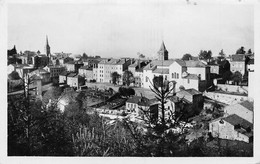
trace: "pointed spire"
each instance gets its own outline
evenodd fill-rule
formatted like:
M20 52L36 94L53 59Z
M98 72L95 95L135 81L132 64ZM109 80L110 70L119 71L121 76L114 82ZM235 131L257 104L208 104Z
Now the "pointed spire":
M50 45L48 43L48 36L46 34L46 45Z
M159 51L167 51L163 40Z

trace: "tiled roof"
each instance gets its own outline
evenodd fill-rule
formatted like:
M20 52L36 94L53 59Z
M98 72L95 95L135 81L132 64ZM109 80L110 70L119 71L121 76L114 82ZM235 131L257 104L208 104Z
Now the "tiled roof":
M151 70L155 68L157 66L169 66L175 61L173 60L155 60L145 66L144 69L145 70Z
M134 96L130 98L125 102L131 103L135 103L136 104L140 101L141 97L142 96Z
M31 76L31 79L36 80L41 80L42 78L42 77L35 74L36 75Z
M90 70L93 70L93 68L91 68L88 66L83 66L78 69Z
M169 69L163 68L165 69L160 68L156 68L153 72L154 73L160 73L165 74L169 74Z
M70 73L66 71L64 71L62 72L58 75L66 76Z
M177 95L193 95L191 96L195 95L202 94L202 93L192 88L190 89L182 90L176 93ZM180 96L176 96L178 97Z
M199 77L195 74L189 74L185 77L182 78L186 79L190 79L199 80Z
M38 74L42 74L49 73L49 72L41 68L38 69L33 71L32 70L31 74L35 74L34 73Z
M136 64L139 62L135 61L134 63L128 66L129 67L135 67L139 64Z
M73 77L77 76L77 73L70 73L69 72L68 77Z
M196 61L190 60L189 61L185 61L185 65L188 67L206 67L208 66L200 61Z
M253 103L254 102L244 101L238 104L240 104L240 105L246 108L251 111L253 111L254 108Z
M245 61L245 56L247 55L243 54L236 54L231 56L231 61Z
M202 94L202 93L193 88L189 89L183 90L191 94L192 95Z
M46 66L46 68L66 68L64 66L58 65L53 65L49 66Z
M185 61L180 59L177 59L175 60L176 62L177 63L181 66L186 66L186 65Z
M100 61L99 64L114 65L121 65L125 63L125 60L117 59L104 59Z
M222 119L229 123L233 125L238 125L238 124L243 128L245 129L249 127L252 128L253 128L253 124L242 118L235 114L231 114L233 115L230 115Z
M125 102L137 104L142 106L149 105L149 99L148 99L144 97L138 96L134 96L130 98Z
M175 103L179 102L179 97L175 96L172 96L168 98L170 99L170 100Z

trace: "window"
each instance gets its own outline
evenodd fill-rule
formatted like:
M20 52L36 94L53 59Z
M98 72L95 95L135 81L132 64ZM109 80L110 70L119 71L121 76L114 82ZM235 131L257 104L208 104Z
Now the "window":
M188 79L188 85L190 83L190 79Z
M172 72L172 78L174 78L174 74Z
M148 82L148 77L146 75L146 82Z
M179 74L177 72L177 79L179 79Z

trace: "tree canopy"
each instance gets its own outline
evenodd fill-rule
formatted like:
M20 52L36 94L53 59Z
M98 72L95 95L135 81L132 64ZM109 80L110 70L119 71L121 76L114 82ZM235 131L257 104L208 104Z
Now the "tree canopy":
M225 58L226 56L226 55L223 50L222 48L220 52L219 51L219 56Z
M199 54L199 59L207 61L212 58L212 54L211 50L205 51L207 50L201 50Z
M134 95L135 95L135 90L133 88L127 87L119 87L118 91L121 96L128 97Z
M245 51L243 46L241 46L236 52L236 54L245 54L247 52Z
M112 79L112 83L115 84L117 84L119 79L121 76L121 75L116 72L113 72L111 75Z
M163 76L155 76L153 79L153 83L154 87L158 88L162 86L163 86Z
M184 54L182 58L182 60L192 60L192 55L190 54Z
M123 83L127 85L128 87L132 82L133 84L134 80L133 73L131 71L127 70L125 72L124 70L123 79Z
M224 72L222 76L224 83L226 83L226 82L231 80L232 73L229 69L229 71Z
M19 72L13 71L8 75L8 78L11 80L17 80L21 79L21 78L18 73Z
M231 77L233 81L237 84L240 84L238 83L242 82L242 74L240 72L236 71Z

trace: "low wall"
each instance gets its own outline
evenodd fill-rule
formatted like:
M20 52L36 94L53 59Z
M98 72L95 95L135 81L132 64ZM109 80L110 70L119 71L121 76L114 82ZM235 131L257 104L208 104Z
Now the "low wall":
M229 85L225 84L217 84L217 89L221 89L222 91L231 92L245 93L248 94L248 87L246 86Z
M228 94L228 93L211 92L204 92L204 96L205 96L213 100L215 100L221 102L225 104L230 105L236 104L241 102L244 101L248 100L250 101L252 100L245 95Z

